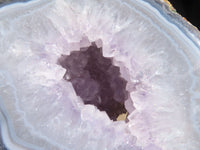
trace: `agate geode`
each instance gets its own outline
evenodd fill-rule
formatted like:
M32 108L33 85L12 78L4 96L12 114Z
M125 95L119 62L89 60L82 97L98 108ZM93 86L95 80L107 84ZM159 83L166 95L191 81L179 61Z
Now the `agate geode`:
M165 2L156 0L152 1L138 0L38 0L25 3L18 3L0 8L0 115L1 137L6 148L12 150L138 150L198 150L200 146L200 50L200 32L184 20L169 7Z

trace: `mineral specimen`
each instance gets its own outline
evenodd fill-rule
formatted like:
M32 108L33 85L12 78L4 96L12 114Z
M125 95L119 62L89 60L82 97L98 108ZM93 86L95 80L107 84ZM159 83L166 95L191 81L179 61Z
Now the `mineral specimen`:
M53 0L34 0L26 3L18 3L0 8L0 117L1 137L5 147L11 150L133 150L198 150L200 146L200 81L200 33L180 16L171 11L166 3L161 0ZM118 116L127 116L126 121L113 121ZM101 104L109 101L109 106ZM101 82L106 85L104 90Z

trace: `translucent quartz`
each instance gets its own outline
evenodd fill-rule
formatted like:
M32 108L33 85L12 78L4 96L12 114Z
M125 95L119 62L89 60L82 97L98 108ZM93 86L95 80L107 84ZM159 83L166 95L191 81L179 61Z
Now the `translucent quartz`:
M106 149L111 150L143 150L197 150L200 146L200 122L199 118L200 112L200 60L200 42L198 33L184 21L167 10L164 4L160 6L156 0L150 3L142 0L67 0L35 0L24 4L14 4L0 9L0 119L3 139L6 146L12 150L98 150ZM99 46L103 45L103 56L114 58L114 65L119 66L122 76L127 81L127 90L132 93L126 107L131 110L134 103L135 110L129 116L129 122L120 121L116 122L111 121L105 113L98 110L95 106L85 105L76 94L71 84L62 78L66 70L56 63L61 54L69 55L72 50L78 50L84 44L88 44L87 40L80 42L86 35L89 41L95 41L100 39Z

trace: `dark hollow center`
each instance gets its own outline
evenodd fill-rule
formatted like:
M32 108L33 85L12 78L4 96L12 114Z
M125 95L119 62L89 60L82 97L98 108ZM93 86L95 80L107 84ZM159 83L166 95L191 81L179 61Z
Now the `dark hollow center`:
M127 81L120 76L120 71L119 67L112 65L112 58L105 58L102 53L102 48L98 48L94 42L90 47L86 48L81 48L80 51L74 51L69 54L71 55L64 55L59 59L59 63L62 67L66 69L66 72L64 76L64 79L71 82L76 93L83 100L84 104L91 104L96 106L100 111L104 111L108 114L109 118L115 121L120 114L128 112L127 111L124 105L125 100L127 100L128 96L128 92L126 88Z

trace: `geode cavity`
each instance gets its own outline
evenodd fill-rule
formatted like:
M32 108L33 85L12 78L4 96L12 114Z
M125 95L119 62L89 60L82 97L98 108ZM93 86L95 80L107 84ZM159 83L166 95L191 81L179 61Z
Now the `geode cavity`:
M81 48L80 51L74 51L69 54L71 55L63 55L59 62L61 66L67 70L64 76L66 80L71 82L77 95L80 96L84 103L85 104L91 104L96 106L100 111L105 111L112 120L116 120L119 115L127 112L124 105L125 100L127 100L128 96L128 92L126 88L127 81L120 76L120 71L119 67L112 65L112 58L104 58L102 52L102 48L98 48L94 42L90 47L86 48Z

